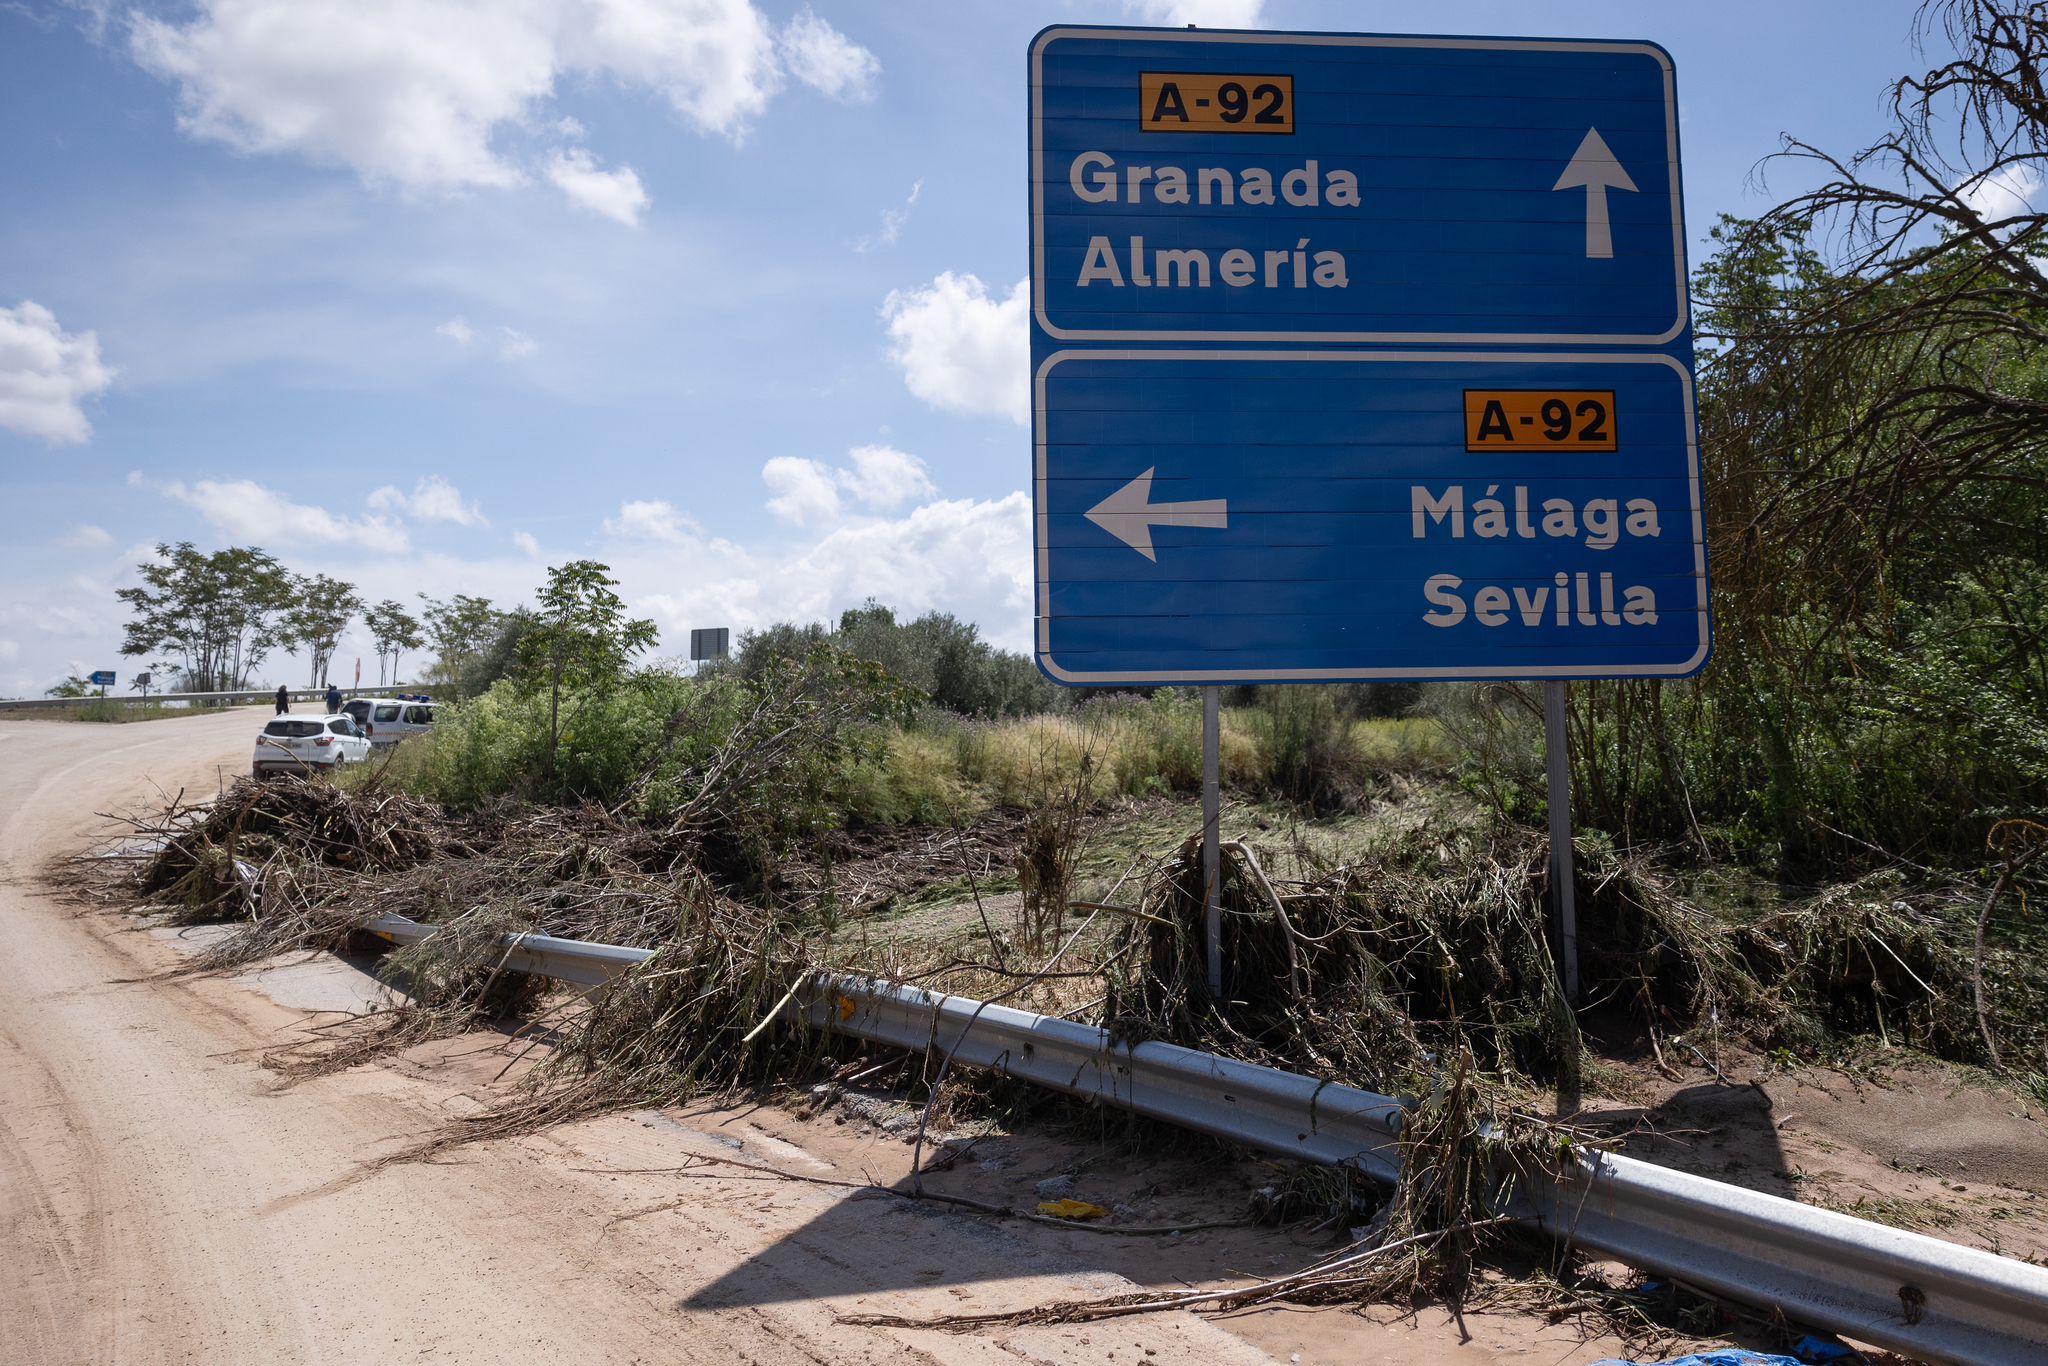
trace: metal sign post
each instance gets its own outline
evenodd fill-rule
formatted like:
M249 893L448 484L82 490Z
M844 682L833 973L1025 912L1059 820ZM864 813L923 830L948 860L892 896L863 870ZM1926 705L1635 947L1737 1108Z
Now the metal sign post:
M1543 684L1552 886L1554 890L1562 977L1566 1000L1577 1005L1581 995L1575 900L1575 871L1570 783L1570 762L1566 683L1552 680Z
M1203 688L1203 790L1202 877L1204 892L1204 936L1208 985L1213 995L1220 997L1223 990L1221 907L1220 902L1220 689L1213 686Z

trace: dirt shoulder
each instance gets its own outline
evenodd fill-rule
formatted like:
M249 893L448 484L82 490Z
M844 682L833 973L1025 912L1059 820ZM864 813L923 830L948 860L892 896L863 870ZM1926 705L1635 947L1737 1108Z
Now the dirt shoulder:
M365 999L373 984L323 955L314 973L280 963L236 979L165 979L186 955L130 918L77 910L38 889L42 865L80 845L99 811L159 789L207 792L239 769L258 711L164 729L0 726L0 907L20 968L0 989L0 1227L22 1255L0 1296L0 1357L30 1361L582 1361L810 1360L1251 1362L1572 1363L1628 1353L1572 1318L1501 1310L1276 1311L1217 1320L1178 1312L1105 1323L956 1332L848 1326L840 1316L989 1313L1150 1289L1214 1288L1297 1266L1328 1250L1344 1231L1244 1225L1256 1193L1284 1176L1266 1163L1134 1138L1114 1116L1088 1134L990 1123L958 1128L926 1190L1029 1210L1048 1191L1106 1206L1117 1224L1182 1230L1134 1237L978 1217L876 1192L908 1189L914 1123L884 1091L851 1105L640 1112L459 1150L444 1162L367 1170L365 1165L504 1093L518 1075L504 1037L478 1033L286 1088L257 1059ZM1947 1072L1844 1083L1835 1073L1728 1080L1619 1075L1613 1123L1650 1122L1665 1136L1632 1140L1636 1153L1799 1198L1897 1222L2022 1255L2039 1247L2040 1107Z
M41 867L78 846L98 811L162 790L207 791L240 766L254 714L228 714L137 737L131 728L0 726L0 914L15 962L0 996L0 1228L15 1256L0 1293L0 1356L26 1362L359 1362L422 1358L451 1362L812 1361L843 1363L1135 1360L1158 1363L1373 1359L1337 1349L1357 1328L1343 1315L1218 1323L1177 1313L1100 1326L1033 1327L970 1335L847 1327L842 1311L915 1316L1088 1297L1282 1263L1303 1250L1287 1238L1253 1232L1242 1246L1193 1236L1182 1249L1011 1226L735 1169L707 1177L677 1174L693 1152L734 1155L792 1171L897 1181L910 1151L894 1133L778 1113L614 1116L538 1137L465 1149L448 1162L365 1172L363 1165L479 1101L503 1063L498 1036L456 1041L437 1052L282 1088L255 1058L320 1019L229 980L163 980L180 952L130 920L76 910L37 888ZM1603 1355L1601 1343L1535 1351L1525 1325L1506 1320L1467 1346L1449 1331L1397 1327L1385 1342L1405 1362L1555 1361ZM1068 1150L1017 1138L1016 1171L1070 1165ZM1227 1183L1194 1203L1227 1207L1236 1194Z

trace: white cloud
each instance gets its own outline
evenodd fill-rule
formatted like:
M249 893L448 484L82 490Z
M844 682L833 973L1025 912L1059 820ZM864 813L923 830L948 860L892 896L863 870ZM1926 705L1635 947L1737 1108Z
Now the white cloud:
M1125 11L1142 22L1177 27L1192 25L1202 28L1254 28L1262 23L1262 0L1124 0Z
M1987 222L1993 223L2034 213L2033 199L2043 186L2043 174L2034 164L2016 161L1963 187L1960 196L1968 206Z
M970 413L1003 416L1020 425L1028 425L1029 350L1028 331L1029 281L1021 281L1004 297L997 297L976 276L945 272L927 286L890 293L881 310L891 339L891 355L912 394L937 407Z
M372 491L366 502L375 511L403 514L415 521L447 522L466 527L489 526L477 502L464 500L458 488L440 474L429 474L418 479L410 496L394 486L384 486Z
M889 446L871 445L856 448L850 452L853 469L839 471L837 477L840 485L867 506L881 510L892 510L913 499L937 493L923 460Z
M13 308L0 307L0 426L54 445L83 443L90 438L91 428L80 404L111 386L115 371L101 360L97 338L93 332L65 333L50 310L29 300Z
M767 461L762 470L762 479L775 494L765 505L776 517L799 526L814 526L838 519L842 509L841 493L874 511L891 511L914 499L937 493L922 459L885 445L868 445L850 450L851 468L835 468L817 460L782 456Z
M517 329L501 326L496 331L498 359L509 363L526 359L536 354L541 347L531 336ZM476 342L483 332L459 314L434 328L436 333L465 348Z
M606 522L615 539L604 551L633 610L652 617L663 631L664 649L680 649L689 628L724 625L740 631L782 621L825 621L873 596L910 616L941 609L978 623L990 640L1013 651L1030 648L1032 573L1029 498L1019 491L997 500L942 500L919 506L902 517L866 519L834 527L814 541L778 549L707 540L690 527L671 541L621 536L625 514Z
M607 518L603 525L605 533L621 538L679 544L701 534L701 529L694 519L680 512L666 500L630 500L622 504L617 518Z
M851 42L806 6L783 27L777 44L787 69L800 81L831 98L851 103L872 100L880 73L880 62L867 50Z
M547 164L546 173L550 181L580 207L628 226L638 227L650 200L637 174L629 167L622 166L615 170L603 170L589 151L581 147L555 152Z
M0 663L11 664L20 658L21 649L18 643L10 639L0 638Z
M945 609L983 625L990 638L1010 649L1029 648L1033 571L1029 499L1021 490L997 501L955 500L924 504L898 520L868 522L836 530L773 577L782 601L804 604L808 611L780 613L802 619L832 614L872 596L908 614Z
M132 487L152 488L167 498L196 510L208 523L235 541L259 545L279 554L307 544L348 545L379 553L398 554L409 550L409 537L402 526L383 516L352 518L315 506L292 502L287 496L248 480L156 483L135 472L127 480Z
M853 247L856 252L865 253L873 250L878 246L892 246L896 244L909 220L913 209L921 196L923 182L920 178L912 187L905 201L900 205L882 211L880 227L874 235L859 239Z
M538 559L542 556L542 548L536 538L526 531L517 531L512 534L511 539L514 545L529 558Z
M113 536L103 528L96 525L80 523L74 525L72 529L58 538L60 544L71 548L84 549L97 549L112 545Z
M775 457L762 467L762 479L776 495L765 504L775 516L801 527L835 519L840 509L837 482L832 471L821 462L793 457Z
M879 67L872 55L805 10L778 33L751 0L223 0L197 0L197 12L181 21L139 15L131 28L130 51L143 67L177 86L181 125L188 134L253 153L288 154L351 170L370 183L420 193L519 186L537 169L581 204L599 197L613 218L639 187L631 171L607 172L610 188L506 155L499 135L571 123L544 111L560 84L583 77L656 93L695 128L739 140L785 82L785 72L833 98L855 100L871 94Z
M495 129L525 117L533 105L550 94L562 62L549 5L494 5L480 0L299 0L282 6L267 0L204 0L185 25L139 14L132 29L131 51L142 66L179 86L180 122L186 132L252 153L293 152L319 163L349 167L371 182L434 190L512 186L524 178L490 146Z
M547 8L563 15L561 58L570 69L608 76L661 93L681 116L705 131L735 137L742 136L749 120L763 112L782 82L769 21L749 0L539 0Z

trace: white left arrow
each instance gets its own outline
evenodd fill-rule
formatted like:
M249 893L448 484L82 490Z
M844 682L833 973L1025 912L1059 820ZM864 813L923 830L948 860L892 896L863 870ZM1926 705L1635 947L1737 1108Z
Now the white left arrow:
M1086 513L1087 518L1150 560L1157 561L1151 533L1154 526L1172 526L1227 530L1227 502L1221 499L1152 504L1149 497L1156 466L1143 472Z
M1586 258L1613 258L1613 250L1607 193L1609 188L1637 193L1637 187L1596 130L1590 128L1552 191L1582 187L1586 190Z

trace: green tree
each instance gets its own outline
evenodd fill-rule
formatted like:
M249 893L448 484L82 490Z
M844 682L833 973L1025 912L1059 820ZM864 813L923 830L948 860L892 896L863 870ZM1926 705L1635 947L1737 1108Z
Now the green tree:
M422 593L423 614L428 639L437 656L428 676L435 681L466 688L466 680L498 638L507 616L495 608L489 599L459 594L444 602Z
M307 652L309 663L309 686L321 687L329 681L331 660L339 638L365 605L354 585L319 574L293 579L293 602L284 615L283 644Z
M1980 0L1941 0L1922 7L1919 26L1954 57L1893 85L1893 131L1851 156L1789 141L1816 185L1755 222L1723 222L1714 255L1694 275L1705 508L1713 563L1716 657L1696 684L1598 683L1575 686L1573 733L1581 815L1626 837L1728 842L1800 878L1867 861L1873 845L1917 859L1976 859L1994 821L2048 804L2048 252L2048 211L2027 189L2048 177L2047 7Z
M492 636L457 682L465 697L479 697L501 679L510 678L518 672L522 641L536 626L537 620L531 609L521 606L503 614Z
M1046 681L1028 658L997 649L980 638L978 628L947 613L930 612L909 622L900 622L892 609L872 599L843 613L835 629L781 623L742 635L738 668L744 677L758 680L775 663L800 660L822 643L883 667L893 678L924 693L932 704L963 715L1006 716L1051 710L1067 701L1065 692Z
M286 637L285 615L292 602L293 578L273 557L256 548L233 547L209 553L198 552L191 542L157 545L156 558L137 565L139 586L118 590L116 596L131 608L120 653L130 656L157 656L165 665L175 661L189 687L199 692L246 688L256 665Z
M364 621L373 638L373 646L378 656L380 685L386 681L386 659L389 659L389 682L396 684L400 679L399 666L403 651L421 648L425 641L420 622L395 600L384 600L364 612Z
M46 690L45 696L50 698L67 699L89 698L97 695L98 689L87 680L74 674L68 676L60 683Z
M562 735L586 701L613 691L626 679L634 657L654 644L658 636L652 621L629 618L606 564L580 559L548 571L548 582L540 592L532 626L519 642L519 684L525 691L546 691L549 711L543 776L552 783ZM565 694L573 700L569 716L562 715Z

